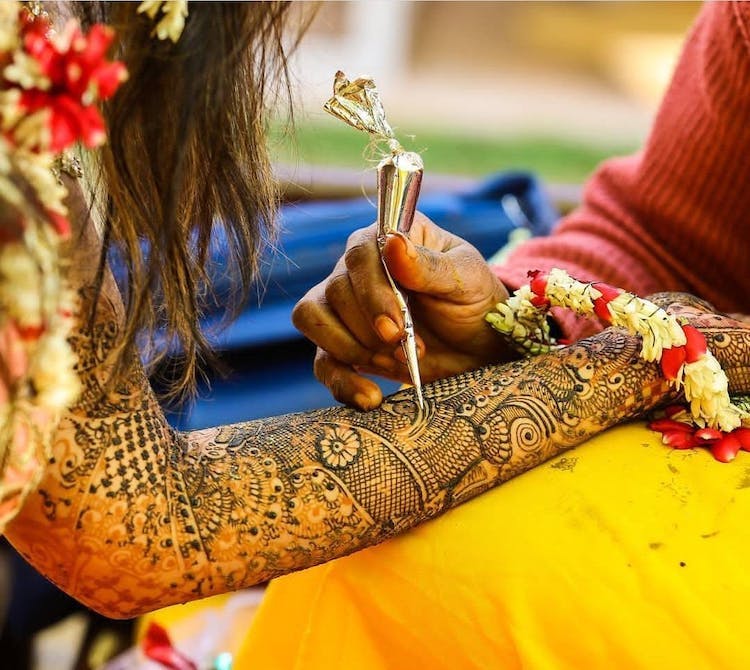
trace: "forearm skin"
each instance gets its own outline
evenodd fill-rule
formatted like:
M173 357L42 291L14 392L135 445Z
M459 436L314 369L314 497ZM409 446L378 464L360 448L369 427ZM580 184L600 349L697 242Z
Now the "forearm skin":
M531 468L607 428L675 397L655 366L639 359L640 341L614 329L554 354L483 369L427 385L423 413L408 388L386 399L379 409L365 413L346 408L334 408L185 433L171 431L142 373L136 371L127 384L101 400L101 381L108 338L116 338L115 315L100 309L100 346L87 348L85 335L77 343L86 390L79 404L64 420L45 479L8 531L12 542L41 572L88 605L112 617L133 616L152 609L258 583L293 570L308 567L385 540ZM747 332L723 317L703 316L698 320L733 377L747 376Z

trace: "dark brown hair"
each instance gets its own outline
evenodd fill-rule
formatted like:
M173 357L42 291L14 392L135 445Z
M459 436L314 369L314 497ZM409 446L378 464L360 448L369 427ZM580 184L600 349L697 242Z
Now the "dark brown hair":
M126 316L114 379L123 374L138 345L145 348L152 366L163 360L169 349L182 351L179 368L172 378L167 395L180 398L194 390L197 371L203 362L215 360L199 322L210 290L206 267L210 238L218 226L225 229L228 265L222 272L232 275L236 291L230 299L220 298L231 316L247 297L256 269L259 249L272 238L277 195L266 146L266 112L278 91L288 92L287 63L283 44L285 19L289 5L285 2L190 3L185 29L177 44L154 37L155 21L136 13L137 3L80 3L79 12L87 23L101 19L116 29L119 43L114 56L125 61L130 77L104 109L109 138L99 157L105 197L102 268L108 246L120 249L128 275L124 293Z

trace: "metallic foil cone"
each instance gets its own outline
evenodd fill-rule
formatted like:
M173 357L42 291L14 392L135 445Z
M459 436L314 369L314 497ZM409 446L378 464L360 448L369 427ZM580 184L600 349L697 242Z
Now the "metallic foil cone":
M324 105L324 110L355 128L381 138L394 139L394 134L386 119L383 107L376 86L371 78L362 77L350 82L342 71L338 71L334 77L333 95Z
M378 230L377 238L381 251L389 234L408 234L412 224L422 180L423 164L420 156L412 152L398 151L384 158L378 166L378 214L377 218ZM393 279L384 261L384 268L403 315L405 335L401 342L412 382L416 392L419 406L423 409L424 403L418 360L414 326L407 300Z
M383 159L378 166L378 238L382 246L386 235L398 232L408 234L413 221L422 180L423 166L421 157L417 153L400 151Z

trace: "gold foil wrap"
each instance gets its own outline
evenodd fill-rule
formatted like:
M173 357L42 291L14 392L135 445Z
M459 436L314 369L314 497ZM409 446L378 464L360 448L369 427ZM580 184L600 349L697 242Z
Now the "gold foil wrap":
M389 234L408 234L412 224L422 179L423 163L419 154L405 151L395 137L393 131L386 118L379 94L373 80L368 78L359 78L350 82L342 72L338 71L335 75L332 98L325 103L324 110L358 130L366 132L375 138L387 141L391 152L383 157L377 168L378 200L378 241L381 251ZM405 335L401 342L419 406L423 409L424 403L417 354L416 340L413 322L406 298L396 284L383 260L386 275L393 290L403 315Z
M359 78L350 82L342 71L338 71L334 77L333 96L323 105L326 111L358 130L363 131L383 139L395 139L394 134L386 119L383 107L377 90L373 80L368 78Z

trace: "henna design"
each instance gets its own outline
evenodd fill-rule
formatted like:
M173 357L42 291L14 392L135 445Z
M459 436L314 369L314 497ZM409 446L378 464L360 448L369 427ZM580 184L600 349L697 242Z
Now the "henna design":
M620 421L637 415L675 396L654 365L639 358L639 341L614 329L553 354L482 369L424 386L425 408L420 409L408 388L386 399L379 409L365 413L346 408L327 409L180 434L169 428L140 367L134 363L131 376L116 390L106 386L109 357L117 341L120 309L111 279L91 325L82 326L73 338L84 393L63 421L44 480L7 531L14 544L41 572L87 604L111 616L129 616L158 607L249 585L348 553L386 539L528 469ZM750 391L750 328L710 312L705 304L682 296L671 307L702 327L735 388ZM90 308L92 294L84 287L80 295Z

